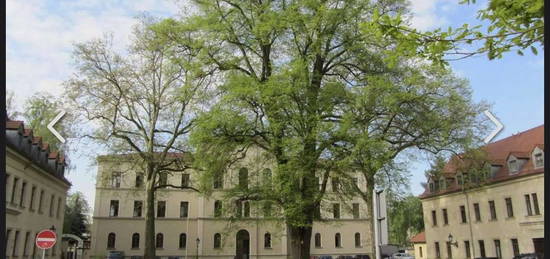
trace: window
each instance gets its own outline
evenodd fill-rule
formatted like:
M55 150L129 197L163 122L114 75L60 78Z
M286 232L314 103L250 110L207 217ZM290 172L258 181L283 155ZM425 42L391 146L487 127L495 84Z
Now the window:
M442 209L444 225L448 225L448 218L447 209Z
M6 254L8 254L9 243L11 231L11 229L7 229L6 234L5 242Z
M30 232L26 232L24 241L23 246L23 256L27 256L28 254L27 249L29 244Z
M340 248L342 247L341 242L341 237L340 233L336 233L335 236L335 246L336 248Z
M446 188L445 180L442 176L439 180L439 186L440 190L445 190Z
M430 181L429 186L430 193L433 193L435 191L434 184L435 183L431 182Z
M271 234L269 233L265 233L264 238L264 248L271 248Z
M217 233L215 234L214 235L214 248L221 248L221 234Z
M135 233L132 235L131 248L134 249L138 249L139 247L140 236L139 233Z
M142 215L143 201L134 201L133 217L142 217Z
M495 250L495 254L497 258L502 258L502 254L501 249L500 240L496 239L494 241Z
M463 185L464 183L463 179L463 175L460 173L459 173L456 178L457 180L457 184L459 185Z
M167 179L168 177L167 173L162 173L160 174L159 175L158 186L161 186L163 188L162 186L166 186L167 184Z
M530 199L530 198L529 194L526 194L524 195L525 199L527 214L529 216L533 215L532 210Z
M223 176L220 172L219 174L214 176L213 187L215 189L219 189L223 188Z
M240 218L241 217L242 217L243 206L243 202L239 200L235 201L235 207L236 217Z
M244 203L244 213L243 211L244 217L248 218L249 216L250 218L250 202L246 201Z
M511 239L512 247L513 251L513 255L516 256L520 254L519 250L519 246L518 241L517 239Z
M470 242L468 241L464 241L465 252L466 258L471 258Z
M142 173L138 173L136 176L135 181L135 186L136 188L140 188L143 187L143 183L144 177Z
M188 213L189 203L187 201L184 201L180 202L180 218L186 218L188 217Z
M25 200L25 196L27 183L24 180L22 183L20 195L20 207L26 207L24 206Z
M339 219L340 217L340 204L336 203L334 203L333 206L333 215L334 219Z
M161 218L166 216L166 201L158 201L157 204L157 217Z
M510 198L505 198L505 201L507 210L507 214L508 218L510 218L514 216L513 213L512 199Z
M432 220L433 226L437 226L437 222L436 211L434 210L432 210Z
M491 220L496 220L497 218L495 205L494 201L489 201L489 205L490 211Z
M332 190L333 192L337 192L339 187L339 181L338 177L332 177Z
M214 204L214 217L220 217L222 214L222 201L218 200L216 200Z
M184 249L186 248L186 244L187 238L186 233L181 233L179 236L179 247L180 249Z
M419 256L422 257L423 257L423 253L422 246L419 246Z
M353 217L354 219L358 219L359 217L359 203L353 203L353 207L352 211L353 213Z
M186 173L185 173L181 175L181 186L184 187L189 187L190 185L190 175Z
M54 211L53 209L55 205L55 197L52 193L50 201L49 214L50 217L53 217L53 211Z
M156 248L163 248L163 235L162 233L158 233L156 236L155 243Z
M58 200L56 214L56 218L58 218L59 219L61 211L62 200L61 197L58 197Z
M452 250L451 243L447 241L446 244L447 254L447 258L453 258L452 254Z
M111 200L110 203L110 207L109 216L114 217L118 216L119 205L119 201L117 200Z
M270 201L265 201L263 205L263 209L264 217L271 217L272 209L272 205Z
M39 202L39 206L38 210L40 214L41 213L43 212L43 202L44 190L42 190L40 191Z
M239 182L238 184L240 188L247 189L248 187L248 169L246 168L241 168L239 171Z
M32 186L31 191L30 201L29 208L31 211L34 210L34 201L36 189L36 186Z
M512 172L516 172L518 170L517 165L517 161L515 160L510 160L509 163L509 171Z
M36 249L37 247L34 241L33 243L32 241L33 245L32 258L35 258L36 253ZM33 240L36 240L37 234L39 233L36 233Z
M467 219L466 215L465 206L460 206L461 219L462 223L467 223Z
M436 258L441 258L439 243L440 242L435 242L435 252Z
M114 188L120 188L121 182L121 173L119 172L113 172L113 174L111 176L111 187Z
M479 240L478 242L479 246L480 254L481 257L486 257L485 250L484 242L483 240Z
M360 233L355 233L354 237L355 243L355 247L357 247L357 248L361 247L361 237Z
M544 158L542 153L538 153L536 154L535 155L535 168L543 167L544 165Z
M19 235L20 231L15 231L15 234L13 244L12 256L18 256L18 247Z
M473 204L474 206L475 218L477 222L481 221L480 209L479 204L479 203L475 203Z
M107 245L107 249L114 249L115 247L116 238L116 234L114 233L110 233L108 234Z
M315 246L316 248L320 248L321 246L321 235L320 233L316 233L315 236Z
M15 200L16 196L17 187L19 179L18 177L14 177L12 192L11 201L12 204L15 204Z
M540 215L539 205L538 203L537 194L535 193L533 193L531 194L533 205L535 215Z
M9 197L8 193L9 195L8 187L10 178L10 174L6 173L5 181L6 185L5 188L6 186L5 194L6 192L6 203L12 198L7 198Z

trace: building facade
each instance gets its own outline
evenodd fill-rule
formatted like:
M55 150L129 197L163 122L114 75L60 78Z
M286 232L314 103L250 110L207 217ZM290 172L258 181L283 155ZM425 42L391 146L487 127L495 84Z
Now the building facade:
M5 258L42 258L42 251L35 246L35 235L43 229L53 229L57 234L57 244L61 243L66 196L71 183L64 178L65 160L58 152L50 152L48 144L41 141L41 137L33 135L32 129L25 129L23 122L8 120L6 124L6 228L6 253ZM50 249L46 250L46 258L60 258L61 247L57 245Z
M156 255L162 258L288 258L290 246L285 225L276 215L277 210L274 206L266 209L265 205L258 202L246 201L239 203L230 202L222 196L232 187L244 181L250 187L271 175L270 170L258 163L248 163L247 167L236 166L220 181L213 181L214 189L212 195L204 196L187 189L166 188L157 191L155 206L156 226ZM98 168L92 232L92 241L91 258L105 256L111 251L122 251L127 258L139 258L144 254L145 204L145 196L141 174L131 161L119 156L103 156L98 158ZM346 255L351 256L372 254L369 226L367 219L367 206L361 199L355 198L345 203L339 202L337 197L330 198L332 194L327 194L327 198L322 204L323 208L320 212L323 220L314 223L311 244L312 255ZM164 180L167 184L196 186L198 181L197 174L192 171L174 172ZM327 188L331 188L331 184L338 185L338 180L332 179ZM246 160L251 162L254 155L249 155Z
M489 144L485 146L490 164L483 179L458 170L455 162L452 158L446 165L439 179L432 177L428 178L428 187L421 197L423 208L428 258L468 258L487 257L510 258L518 254L531 253L544 253L543 241L544 237L544 125L537 127ZM464 188L473 181L477 182L474 187Z
M427 259L427 253L426 248L427 250L426 243L425 232L421 232L411 238L410 241L413 245L413 250L412 254L413 254L415 259Z

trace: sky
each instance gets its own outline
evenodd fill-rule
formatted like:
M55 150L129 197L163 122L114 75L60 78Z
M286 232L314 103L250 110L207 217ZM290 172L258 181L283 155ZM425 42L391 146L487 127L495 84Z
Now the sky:
M158 17L172 17L185 14L191 10L185 1L163 0L129 0L125 1L81 0L53 0L49 1L27 0L6 0L7 32L6 47L7 57L6 64L6 90L14 92L17 108L21 108L26 98L39 91L46 92L59 96L63 91L62 82L66 80L74 73L71 56L73 44L102 36L106 33L113 33L115 47L122 48L128 43L133 25L137 22L136 17L144 13ZM494 141L543 124L544 113L543 82L544 55L543 50L539 50L539 55L534 55L527 51L523 57L509 52L501 59L489 61L486 56L478 56L451 62L451 66L456 74L469 80L475 101L486 101L492 105L491 111L505 126ZM411 19L411 24L422 31L438 27L459 26L465 23L480 24L475 18L478 10L486 5L486 1L479 1L474 5L458 5L459 0L412 0L411 9L414 15ZM67 176L72 183L71 191L82 191L93 208L95 188L95 168L92 157L80 156L71 160L73 168ZM424 172L429 164L421 159L406 165L411 175L410 190L416 196L424 191L420 184L425 181Z

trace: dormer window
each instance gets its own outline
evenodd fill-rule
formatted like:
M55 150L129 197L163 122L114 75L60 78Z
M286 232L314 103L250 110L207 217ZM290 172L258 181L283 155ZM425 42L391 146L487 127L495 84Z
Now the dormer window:
M462 173L458 173L460 174L457 174L456 178L457 182L458 185L462 185L464 184L463 177Z
M445 180L442 176L439 180L439 186L441 190L445 190L446 189L446 185Z
M518 163L516 159L513 159L509 161L509 166L508 164L509 170L510 172L514 172L518 171Z
M433 182L429 182L429 189L432 194L435 190L434 187L434 183Z
M544 157L542 151L541 151L537 148L534 153L534 164L535 168L545 167L544 166Z

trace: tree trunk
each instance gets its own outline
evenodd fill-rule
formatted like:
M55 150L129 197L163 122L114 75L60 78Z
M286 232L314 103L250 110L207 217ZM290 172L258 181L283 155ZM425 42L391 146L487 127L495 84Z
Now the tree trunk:
M376 246L375 239L375 223L374 223L377 216L378 215L374 215L373 199L374 185L374 177L373 177L369 179L368 178L367 183L366 200L368 215L370 215L367 226L369 226L370 240L370 244L372 248L372 253L370 257L374 259L376 258L376 254L378 249Z
M310 255L312 230L312 226L302 227L294 227L289 225L288 227L290 235L290 255L292 259L309 259Z
M154 216L155 208L154 209L155 203L155 188L154 190L155 177L151 175L153 175L153 169L151 165L147 165L148 176L149 174L148 180L146 184L146 200L145 223L145 250L144 259L155 259L156 252L155 249L155 220Z

